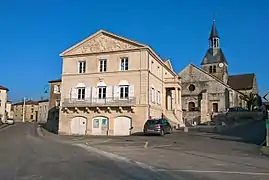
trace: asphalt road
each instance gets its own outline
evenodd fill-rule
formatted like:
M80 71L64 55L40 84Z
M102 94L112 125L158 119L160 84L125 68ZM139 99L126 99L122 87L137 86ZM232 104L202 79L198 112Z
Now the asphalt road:
M63 141L86 149L90 148L92 151L94 147L97 152L108 152L103 154L103 155L117 159L127 158L128 160L135 161L142 163L143 167L148 167L154 169L155 172L171 174L179 179L189 179L193 180L198 179L213 180L234 180L269 180L269 158L261 155L256 145L239 142L237 142L237 138L228 137L226 136L203 133L175 133L164 137L152 136L109 137L93 137L95 136L83 137L65 136L61 137L47 133L44 134L56 140Z
M141 165L111 158L89 151L84 148L65 143L61 143L60 141L55 141L50 138L39 136L36 130L36 125L28 123L22 124L17 124L0 130L0 179L7 180L90 180L114 180L144 180L163 179L167 180L180 179L188 179L193 180L198 179L202 179L199 174L183 173L178 174L162 171L156 171L141 167ZM205 180L209 180L211 179L205 178Z

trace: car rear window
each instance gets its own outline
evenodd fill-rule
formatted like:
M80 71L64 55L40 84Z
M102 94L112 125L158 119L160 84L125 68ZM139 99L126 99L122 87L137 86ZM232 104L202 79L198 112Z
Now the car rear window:
M147 120L146 124L159 124L161 122L158 120Z

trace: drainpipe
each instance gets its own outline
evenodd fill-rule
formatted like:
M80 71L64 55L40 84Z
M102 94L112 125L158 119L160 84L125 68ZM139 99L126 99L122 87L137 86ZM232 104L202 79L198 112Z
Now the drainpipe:
M150 84L149 86L150 80L149 81L150 74L149 76L150 72L150 69L149 64L150 66L149 59L149 51L148 53L148 60L147 58L148 62L148 119L150 119Z

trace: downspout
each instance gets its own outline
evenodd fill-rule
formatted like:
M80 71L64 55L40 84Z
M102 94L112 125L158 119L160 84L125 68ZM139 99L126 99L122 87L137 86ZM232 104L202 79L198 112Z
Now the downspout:
M150 85L149 87L150 83L149 85L150 82L149 77L150 77L149 73L150 75L150 70L149 63L150 65L149 60L149 52L147 52L148 56L148 60L147 58L148 62L148 99L147 97L148 103L148 119L150 119Z

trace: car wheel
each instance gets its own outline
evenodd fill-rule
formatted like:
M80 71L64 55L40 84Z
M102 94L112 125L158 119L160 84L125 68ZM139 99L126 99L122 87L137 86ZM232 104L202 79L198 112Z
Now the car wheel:
M160 136L164 136L164 130L161 130L160 132Z

